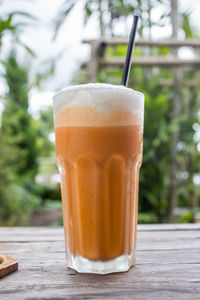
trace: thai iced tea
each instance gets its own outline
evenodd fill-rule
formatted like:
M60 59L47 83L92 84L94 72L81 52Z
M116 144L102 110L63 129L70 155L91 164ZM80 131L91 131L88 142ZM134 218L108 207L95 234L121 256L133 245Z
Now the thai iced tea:
M69 266L81 272L107 273L112 272L124 271L134 264L135 256L137 226L138 192L139 171L142 160L143 122L143 106L144 102L143 95L126 87L101 84L89 84L69 88L57 94L54 99L54 120L55 126L57 163L61 176L61 182L63 213L67 260Z

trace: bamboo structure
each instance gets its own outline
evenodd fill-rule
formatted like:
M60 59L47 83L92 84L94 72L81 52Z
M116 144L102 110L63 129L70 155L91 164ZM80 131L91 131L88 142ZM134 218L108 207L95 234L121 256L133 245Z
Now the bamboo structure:
M191 47L200 48L200 40L190 39L186 39L181 41L176 39L156 40L158 41L147 40L141 39L136 41L136 46L158 47ZM100 43L104 43L108 46L114 46L123 45L127 45L128 43L128 38L122 38L118 37L120 38L114 38L110 39L102 38L98 40L99 45ZM82 42L86 44L92 44L92 43L97 41L97 40L84 39Z
M200 48L200 40L187 39L183 41L180 41L174 38L175 39L164 40L160 41L140 40L136 41L136 47L168 47L172 49L172 53L167 56L156 56L138 57L134 57L132 64L136 66L153 67L168 67L172 68L177 67L200 66L200 56L196 56L192 59L180 59L175 55L175 51L177 52L179 48L184 47L190 47L195 50ZM98 71L102 66L114 66L122 67L124 63L124 57L110 57L105 55L105 51L106 47L115 47L119 45L127 45L128 39L126 38L117 38L105 39L102 38L98 40L83 40L83 43L91 45L91 55L89 61L82 64L82 68L86 68L88 73L89 81L91 82L95 82Z

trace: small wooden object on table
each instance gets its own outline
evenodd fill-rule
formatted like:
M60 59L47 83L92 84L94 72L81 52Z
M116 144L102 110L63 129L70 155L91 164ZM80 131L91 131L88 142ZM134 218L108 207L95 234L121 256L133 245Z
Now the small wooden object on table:
M1 278L17 270L18 268L18 262L14 259L6 254L0 254L0 278Z

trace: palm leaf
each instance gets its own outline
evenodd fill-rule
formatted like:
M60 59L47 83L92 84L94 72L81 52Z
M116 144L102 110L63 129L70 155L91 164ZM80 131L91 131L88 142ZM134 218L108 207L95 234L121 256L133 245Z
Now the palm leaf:
M92 14L92 10L90 6L91 2L92 1L87 1L84 6L84 25L86 25L88 21L88 20Z
M53 21L54 30L53 41L56 38L61 26L63 25L66 19L66 18L72 10L76 4L76 0L66 0L60 9L57 15Z
M37 17L31 14L24 11L15 11L9 14L13 16L18 15L23 16L27 18L32 20L37 21Z

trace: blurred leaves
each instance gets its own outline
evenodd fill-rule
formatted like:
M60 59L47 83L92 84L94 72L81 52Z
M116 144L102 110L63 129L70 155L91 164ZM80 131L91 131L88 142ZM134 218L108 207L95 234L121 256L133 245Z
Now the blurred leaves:
M23 47L32 57L36 57L36 55L34 51L28 46L23 42L20 40L19 39L17 36L16 39L17 43Z
M194 34L190 25L190 13L183 13L182 16L182 28L185 34L185 37L187 38L191 38L195 35Z
M62 6L59 11L57 15L54 19L53 21L54 31L53 40L55 39L61 26L62 26L69 14L72 10L76 4L77 1L75 0L65 0L62 5Z
M93 12L97 10L93 7L93 6L95 2L98 2L94 0L87 0L89 1L85 1L84 6L84 25L86 25Z
M32 118L28 111L28 70L17 63L16 55L13 50L4 64L5 68L5 73L4 77L7 83L8 91L4 100L4 110L2 114L2 123L0 131L1 146L0 151L0 179L1 183L0 188L0 205L2 208L0 212L0 220L6 219L6 222L11 222L12 226L16 223L23 224L32 210L40 203L40 199L32 194L29 190L25 188L25 181L29 180L33 180L37 172L38 168L37 160L38 150L36 146L36 132L32 125Z
M198 112L200 111L200 94L199 85L190 87L188 82L192 79L197 81L200 76L199 70L192 68L184 70L181 91L181 115L174 120L170 114L173 95L173 85L160 85L161 79L167 80L173 84L172 69L146 68L133 66L130 74L129 87L145 92L144 143L144 151L143 162L140 175L140 181L139 222L145 223L164 222L166 217L167 197L169 190L169 183L170 161L172 155L170 151L171 137L173 132L180 128L180 140L177 147L176 159L179 169L176 175L178 179L177 194L177 204L182 207L187 207L189 211L182 216L181 221L192 221L195 209L191 208L195 201L199 204L200 194L198 185L194 184L194 176L199 175L200 153L197 149L200 139L200 129L192 129L194 123L199 124ZM49 137L53 130L52 109L40 110L37 120L33 119L28 112L28 93L30 89L28 82L29 71L27 67L19 65L15 53L11 53L7 60L1 62L5 70L4 77L7 83L8 91L3 100L5 107L2 118L3 124L0 130L1 145L0 150L0 178L1 182L0 191L0 223L9 225L24 224L31 213L35 211L47 199L57 200L60 196L58 188L52 189L35 183L35 176L43 166L38 166L38 156L51 156L54 150L54 144L50 141ZM115 21L119 19L126 27L127 17L132 15L136 9L141 17L139 30L140 38L151 38L152 26L166 26L170 21L170 8L165 0L121 0L111 1L83 0L84 14L84 26L94 15L98 20L101 12L106 35L115 35ZM34 59L35 55L33 50L21 40L21 31L32 22L36 22L36 18L30 14L19 10L7 14L0 18L0 48L2 45L4 36L8 34L12 36L14 42L23 47ZM54 40L62 26L79 1L73 0L65 0L53 22ZM99 82L120 84L122 72L121 68L109 66L100 69L97 77ZM32 86L40 86L55 70L56 58L41 65ZM186 38L198 37L196 29L191 24L191 10L181 13L181 26ZM141 47L135 47L134 56L157 55L166 56L170 54L171 49L167 47L148 49ZM115 47L106 48L106 56L126 56L127 47L122 44ZM163 13L156 23L152 18L152 13L155 7L162 7ZM87 82L87 75L81 71L74 79L74 83ZM20 21L19 16L25 18Z
M32 86L36 86L40 88L42 83L47 80L50 76L54 74L55 70L55 59L49 60L51 61L46 62L40 66L40 68L41 70L37 72L36 77L35 75L35 80L32 84Z
M0 201L1 206L0 217L0 225L9 226L21 225L25 225L29 218L30 214L34 212L35 208L39 206L41 202L41 199L36 195L26 189L22 186L18 184L11 183L10 185L5 188L4 187L3 194L1 189L0 193L1 198Z
M53 131L54 133L53 116L53 111L51 106L50 106L46 109L40 110L39 117L38 119L34 120L33 121L33 126L34 128L37 132L37 139L36 144L39 149L40 149L39 154L41 156L47 157L51 155L51 152L54 152L55 148L54 144L49 140L49 136Z
M0 16L0 47L2 46L2 42L3 36L9 32L13 37L14 39L15 37L16 42L21 43L22 46L24 44L20 41L19 34L22 29L29 25L29 21L35 21L38 19L34 16L24 11L14 11L2 16L4 17ZM20 16L25 18L25 21L23 22L16 21L15 19L19 17ZM26 50L28 50L30 53L30 48L27 46L25 46Z

